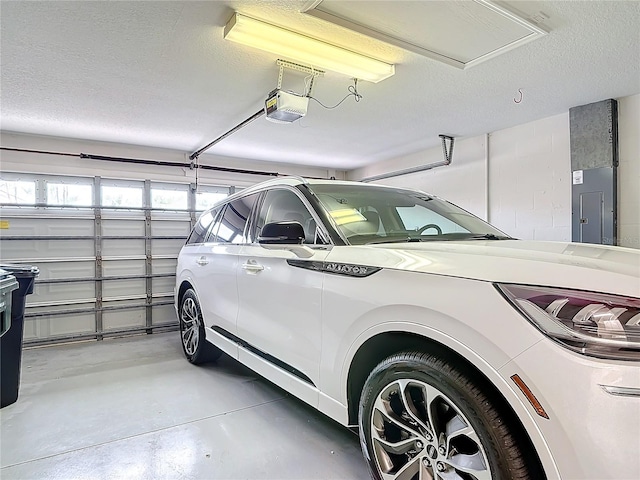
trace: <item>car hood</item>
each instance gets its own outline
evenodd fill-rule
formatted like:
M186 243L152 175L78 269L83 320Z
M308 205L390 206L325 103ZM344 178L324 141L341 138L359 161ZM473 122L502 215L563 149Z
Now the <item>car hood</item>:
M508 240L464 241L379 244L336 248L329 256L329 261L359 264L497 282L555 286L621 294L640 298L640 250L628 248L575 243Z

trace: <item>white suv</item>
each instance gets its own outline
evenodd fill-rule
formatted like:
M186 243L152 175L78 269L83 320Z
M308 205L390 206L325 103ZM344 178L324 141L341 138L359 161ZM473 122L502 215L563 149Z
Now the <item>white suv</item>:
M350 182L285 178L262 183L230 197L202 215L178 257L175 300L186 359L195 364L218 358L223 351L345 426L358 426L365 458L374 479L640 479L640 251L616 247L515 240L467 212L439 198L417 191Z

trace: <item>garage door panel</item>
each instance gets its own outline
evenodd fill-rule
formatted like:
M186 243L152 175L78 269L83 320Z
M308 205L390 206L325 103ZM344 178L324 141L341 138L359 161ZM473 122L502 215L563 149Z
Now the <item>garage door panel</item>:
M191 225L190 220L188 217L181 221L157 221L152 223L151 228L152 236L181 236L186 240L191 230Z
M152 228L165 228L162 226L166 224L177 223L190 223L190 214L186 212L174 211L152 211L151 214L152 224Z
M32 240L28 241L4 240L1 245L3 262L10 259L20 259L24 260L35 259L47 259L89 257L94 256L94 244L93 240L64 240L60 241L48 240Z
M63 335L81 333L87 333L95 331L95 316L91 312L86 314L68 315L66 316L50 317L50 331L52 335Z
M90 302L95 300L95 288L93 282L75 282L73 283L51 284L36 284L34 291L27 299L30 306L46 303L50 304L57 303L73 304L81 301Z
M37 219L7 217L3 217L4 221L8 222L8 228L2 232L3 236L40 236L45 235L49 232L46 229L46 223Z
M177 318L176 314L175 309L172 305L165 305L161 306L153 307L153 325L163 324L177 322Z
M103 295L105 298L118 297L126 297L132 295L132 293L138 294L145 291L145 279L137 279L115 280L103 282Z
M160 259L153 259L152 265L154 274L175 274L177 265L177 258L162 258Z
M44 235L89 236L94 236L94 219L72 219L66 218L64 219L58 219L51 221L47 220L47 233Z
M39 304L39 306L27 306L25 313L24 326L24 337L25 341L31 339L45 339L50 336L71 335L78 335L95 332L96 328L96 324L95 315L93 311L95 307L95 299L91 299L93 300L82 303ZM83 310L79 313L69 313L70 310ZM57 316L54 312L60 312Z
M23 336L24 340L37 339L49 337L51 336L49 329L50 323L48 319L40 318L24 318L24 331Z
M63 257L77 258L78 257L90 257L95 255L95 243L93 239L89 240L75 240L53 241L44 241L46 251L48 252L49 256L56 258Z
M106 239L102 241L102 253L103 257L117 256L137 254L144 255L145 249L145 244L144 240L124 240Z
M175 286L175 281L174 277L158 277L152 279L152 290L154 295L159 294L169 294L173 295L173 291Z
M15 242L4 241L0 241L0 256L3 263L11 263L17 260L22 260L25 253L18 248L13 248L15 247L10 244Z
M34 314L43 315L50 313L63 312L59 315L62 317L70 310L93 310L95 306L95 298L90 298L86 299L83 299L73 303L65 302L64 301L44 304L42 303L27 304L25 312L25 316L29 316Z
M125 220L121 219L104 219L102 222L102 236L145 236L145 229L144 218L141 219L129 219Z
M31 262L27 261L22 263L26 265L34 265L38 267L40 273L36 281L38 283L47 280L57 280L73 278L82 278L93 279L95 276L95 261L91 260L79 261L72 261L61 259L60 261L48 262ZM5 260L3 251L2 259ZM70 283L68 288L73 288Z
M94 223L93 219L89 218L80 219L76 218L54 218L46 217L42 218L34 217L15 218L9 218L9 229L5 234L13 236L50 236L54 235L59 236L94 236Z
M145 275L145 260L141 258L142 259L118 260L103 260L103 274L105 277L114 276L137 275Z
M95 331L95 316L91 313L70 315L49 316L30 318L25 319L24 326L24 339L28 340L45 339L50 337L71 335L91 333Z
M104 331L115 330L124 328L139 327L145 326L146 322L146 312L144 308L137 308L135 309L108 311L103 312L103 327Z
M181 249L184 244L184 240L180 239L165 240L155 239L152 243L152 255L170 255L177 258L178 255Z
M62 260L58 262L45 262L37 263L40 273L38 280L78 278L95 278L95 261L74 261L74 262ZM67 284L67 288L74 288L72 284Z

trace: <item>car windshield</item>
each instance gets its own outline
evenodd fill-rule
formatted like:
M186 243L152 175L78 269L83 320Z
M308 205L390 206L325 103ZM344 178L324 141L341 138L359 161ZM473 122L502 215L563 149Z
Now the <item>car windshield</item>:
M468 212L444 200L419 192L394 188L365 185L337 184L315 184L310 187L344 238L352 245L405 242L472 240L502 240L510 237Z

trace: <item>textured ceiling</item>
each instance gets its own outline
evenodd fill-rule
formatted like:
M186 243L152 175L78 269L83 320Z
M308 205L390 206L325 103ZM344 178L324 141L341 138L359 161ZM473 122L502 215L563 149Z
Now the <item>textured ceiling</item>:
M174 2L136 1L15 2L0 1L0 96L1 130L179 149L190 154L260 109L277 80L276 56L223 40L222 29L235 10L331 41L396 64L396 75L377 84L362 82L357 86L364 99L357 103L350 99L331 111L311 101L308 116L293 124L279 125L260 119L212 148L208 153L244 158L350 169L438 145L440 132L460 137L478 135L567 111L573 106L640 93L640 1L520 1L502 2L549 30L549 35L464 71L374 40L301 13L307 0ZM329 72L315 83L314 96L329 106L338 102L347 92L351 79ZM304 77L286 72L284 88L304 91ZM411 10L417 1L394 1L391 8Z

